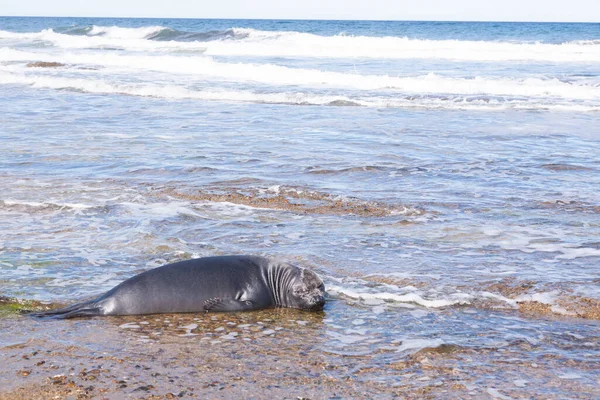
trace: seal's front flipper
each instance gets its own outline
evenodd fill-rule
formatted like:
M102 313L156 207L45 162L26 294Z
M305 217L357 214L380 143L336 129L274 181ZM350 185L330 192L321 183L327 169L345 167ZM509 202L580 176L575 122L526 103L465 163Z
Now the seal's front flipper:
M203 309L207 312L221 312L242 311L246 311L253 310L257 309L256 304L251 301L244 301L232 299L227 299L213 298L205 301Z

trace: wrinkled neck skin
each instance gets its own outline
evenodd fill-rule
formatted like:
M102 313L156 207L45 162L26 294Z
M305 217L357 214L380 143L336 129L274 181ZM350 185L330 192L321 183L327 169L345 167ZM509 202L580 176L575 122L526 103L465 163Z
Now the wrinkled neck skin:
M289 266L289 265L277 263L270 263L267 269L267 281L272 293L276 307L294 307L294 304L291 300L290 294L292 284L297 275L295 268Z

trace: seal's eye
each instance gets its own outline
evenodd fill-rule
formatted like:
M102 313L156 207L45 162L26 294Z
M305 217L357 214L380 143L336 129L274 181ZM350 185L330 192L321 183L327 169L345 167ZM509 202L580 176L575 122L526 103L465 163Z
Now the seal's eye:
M307 288L303 287L295 287L293 290L294 294L299 295L306 294L308 292Z

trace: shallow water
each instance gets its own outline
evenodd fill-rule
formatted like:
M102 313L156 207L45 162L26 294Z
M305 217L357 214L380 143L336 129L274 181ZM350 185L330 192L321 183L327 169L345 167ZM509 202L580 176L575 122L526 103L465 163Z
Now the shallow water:
M154 396L186 389L202 398L217 389L210 397L229 398L245 392L258 399L271 394L326 398L391 397L428 398L514 398L531 397L558 398L590 398L598 396L598 328L595 322L546 318L528 319L506 312L463 309L431 310L400 307L380 312L364 304L333 300L324 313L305 313L295 310L274 310L234 314L197 314L99 318L90 320L37 321L25 318L0 320L0 358L2 362L0 383L6 392L22 385L32 390L31 382L47 376L50 388L42 386L41 393L47 396L64 378L72 386L96 395L116 393L140 397L140 388Z
M285 29L273 22L243 21L182 22L125 20L105 21L1 18L0 31L0 295L61 302L97 294L146 269L189 257L239 253L269 255L315 269L324 278L331 299L317 328L320 352L347 357L363 357L365 370L374 368L374 374L346 372L400 386L411 366L390 368L423 348L441 348L441 362L475 370L474 394L501 387L488 382L516 382L514 395L521 393L524 373L549 396L568 397L597 385L600 247L600 88L599 25L562 24L558 30L535 24L517 30L480 24L481 39L471 37L472 25L372 25L290 22ZM58 67L26 66L39 61L64 63ZM559 389L561 380L576 384Z

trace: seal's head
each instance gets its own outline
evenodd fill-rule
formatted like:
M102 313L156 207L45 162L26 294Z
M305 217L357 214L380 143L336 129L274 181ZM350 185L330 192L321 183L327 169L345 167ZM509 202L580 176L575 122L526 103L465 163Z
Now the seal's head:
M304 268L298 268L290 282L287 299L287 306L311 311L318 311L322 310L325 303L325 289L323 281L313 272Z

